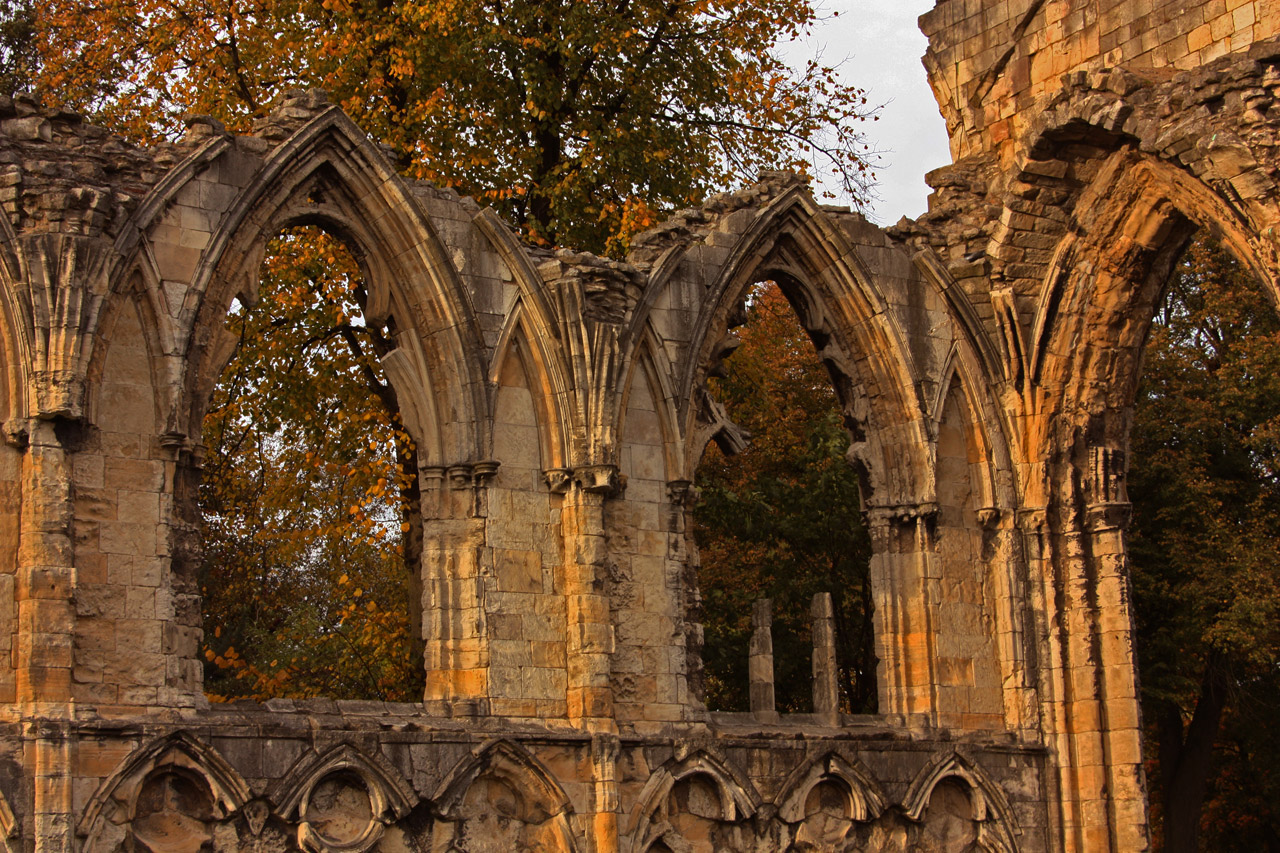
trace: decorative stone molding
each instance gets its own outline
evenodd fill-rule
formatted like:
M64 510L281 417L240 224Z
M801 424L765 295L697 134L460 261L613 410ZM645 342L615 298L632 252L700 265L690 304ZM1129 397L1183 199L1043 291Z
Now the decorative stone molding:
M823 782L836 781L847 796L846 818L851 821L865 822L877 819L888 808L888 800L871 774L856 761L836 751L813 759L795 770L786 781L777 799L779 819L796 825L805 821L807 800L814 789Z
M166 784L165 774L176 776L176 783L190 788L192 793L187 799L203 800L207 813L202 823L199 814L184 822L192 832L212 832L207 820L219 820L237 812L250 800L250 790L237 771L214 750L186 731L178 731L137 749L101 784L90 800L77 825L77 834L85 839L85 850L111 850L129 834L147 830L139 821L139 794L148 783ZM165 823L164 806L154 815L157 823Z
M396 771L377 758L371 758L351 745L343 742L325 753L302 758L276 787L272 797L281 816L298 821L297 840L302 849L316 853L364 853L380 840L387 825L409 813L417 797Z
M967 790L972 810L972 819L977 823L981 848L996 853L1017 853L1016 838L1021 834L1016 825L1006 799L1001 791L976 764L957 751L939 756L923 768L912 782L902 800L902 806L907 817L916 822L923 821L933 793L939 784L948 779L958 780Z

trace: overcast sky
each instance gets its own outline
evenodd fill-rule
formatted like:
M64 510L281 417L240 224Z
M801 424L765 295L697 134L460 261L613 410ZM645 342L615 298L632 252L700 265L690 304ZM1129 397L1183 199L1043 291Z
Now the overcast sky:
M879 199L873 202L868 216L879 225L892 225L903 215L914 218L926 210L928 189L922 178L926 172L950 162L944 123L927 82L921 60L928 42L918 28L917 17L934 7L934 0L828 0L819 7L823 18L809 41L787 52L798 61L822 52L822 61L829 64L841 61L842 80L866 89L871 103L883 104L880 121L866 124L868 140L881 154L882 167L877 170Z

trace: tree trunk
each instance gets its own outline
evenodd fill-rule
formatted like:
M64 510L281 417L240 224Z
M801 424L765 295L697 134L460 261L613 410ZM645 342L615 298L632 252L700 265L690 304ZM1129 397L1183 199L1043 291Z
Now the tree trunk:
M1160 710L1159 729L1160 769L1163 791L1165 853L1199 853L1199 826L1212 760L1212 751L1219 729L1226 698L1227 676L1226 662L1219 653L1210 653L1203 676L1201 693L1190 723L1184 729L1180 709L1170 701Z

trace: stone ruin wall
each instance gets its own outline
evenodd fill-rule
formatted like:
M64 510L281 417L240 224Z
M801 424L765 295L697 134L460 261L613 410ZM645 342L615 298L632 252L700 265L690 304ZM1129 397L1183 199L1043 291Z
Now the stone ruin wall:
M1042 105L1061 91L1068 73L1088 69L1123 67L1155 79L1167 79L1176 72L1192 70L1280 35L1280 4L1273 0L1171 0L1102 0L1096 3L1067 0L1011 0L1000 2L944 0L920 18L921 28L931 41L924 63L949 132L952 155L957 160L984 151L1015 153Z
M0 840L14 851L672 851L1138 851L1147 839L1124 547L1127 426L1142 343L1158 291L1194 228L1212 228L1263 278L1275 286L1280 58L1274 3L1022 3L945 0L921 21L932 42L926 61L951 130L956 163L933 173L930 212L882 232L851 212L817 205L801 182L780 174L686 212L636 240L625 262L524 247L494 214L448 192L399 179L376 146L318 94L291 93L246 137L199 118L179 142L142 151L28 100L0 104L0 413L0 662ZM325 700L208 705L201 692L198 511L200 417L231 347L224 320L232 299L253 299L265 241L301 221L342 236L365 266L372 321L394 320L398 347L385 362L420 450L425 542L421 579L427 691L417 705ZM696 554L686 536L695 468L707 441L739 438L704 382L733 346L731 326L744 290L759 279L779 280L831 372L866 485L864 512L872 532L880 715L841 716L817 676L814 715L708 714L701 704Z
M45 850L256 849L780 850L814 844L886 848L981 839L1000 850L1044 846L1043 745L1001 683L1020 678L1006 535L972 529L971 518L995 497L950 352L956 343L944 303L904 252L854 213L819 207L796 178L780 174L679 216L636 241L627 263L524 247L494 214L450 193L398 179L375 146L319 95L289 96L252 136L236 137L201 119L178 144L142 152L24 100L5 105L10 158L6 268L13 391L5 398L19 546L13 569L10 767L11 845ZM427 691L420 705L324 700L210 705L202 698L195 493L202 408L231 349L224 318L232 299L252 300L265 241L292 222L318 223L349 241L365 265L372 318L394 320L400 346L386 362L420 451L427 539L422 570ZM704 389L707 371L731 349L729 325L747 287L766 276L782 280L831 365L872 486L868 507L881 546L875 569L885 588L881 657L897 659L882 685L883 716L841 717L830 695L814 715L709 715L700 703L695 568L685 529L694 470L708 440L738 430ZM913 364L918 361L939 423L926 426ZM942 562L983 564L945 579ZM948 473L938 488L932 458Z

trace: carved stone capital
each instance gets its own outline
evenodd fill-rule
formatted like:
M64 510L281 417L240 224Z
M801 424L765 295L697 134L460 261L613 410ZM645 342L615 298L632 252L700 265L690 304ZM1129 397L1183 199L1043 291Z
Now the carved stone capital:
M928 523L936 521L938 510L938 504L933 501L927 501L914 504L901 504L885 506L874 506L867 509L867 520L873 525L886 525L909 526L921 521Z
M666 483L668 502L674 505L687 506L697 500L700 491L688 480L673 480Z
M1043 507L1020 508L1016 513L1016 525L1023 533L1034 534L1044 533L1047 529L1047 510Z
M424 491L430 489L437 489L442 485L446 472L446 468L442 466L419 466L419 475L421 486Z
M551 493L562 495L567 492L573 480L573 473L572 469L562 468L554 468L543 471L543 479Z
M44 417L58 417L79 421L84 415L84 402L86 395L85 381L83 377L64 371L36 371L32 382L36 404L40 415Z
M1126 531L1132 519L1132 503L1121 501L1110 501L1090 504L1086 506L1084 519L1086 529L1091 533L1099 533L1111 531Z
M984 530L993 531L999 528L1007 517L1006 509L996 507L984 507L977 510L977 517L980 524Z
M158 437L157 442L161 448L172 453L175 459L181 464L197 470L201 470L208 448L201 442L181 432L166 432Z
M447 475L451 489L460 490L469 487L472 483L473 466L468 464L457 464L447 467Z
M5 421L3 426L4 440L6 444L20 450L25 450L29 443L31 428L29 419L23 418L14 418Z
M475 483L475 485L479 487L488 485L496 475L500 466L499 462L492 460L487 460L474 463L472 467L472 472Z
M584 492L602 494L608 497L613 497L621 494L625 487L625 480L620 473L616 465L608 464L597 464L580 466L574 470L574 480Z

